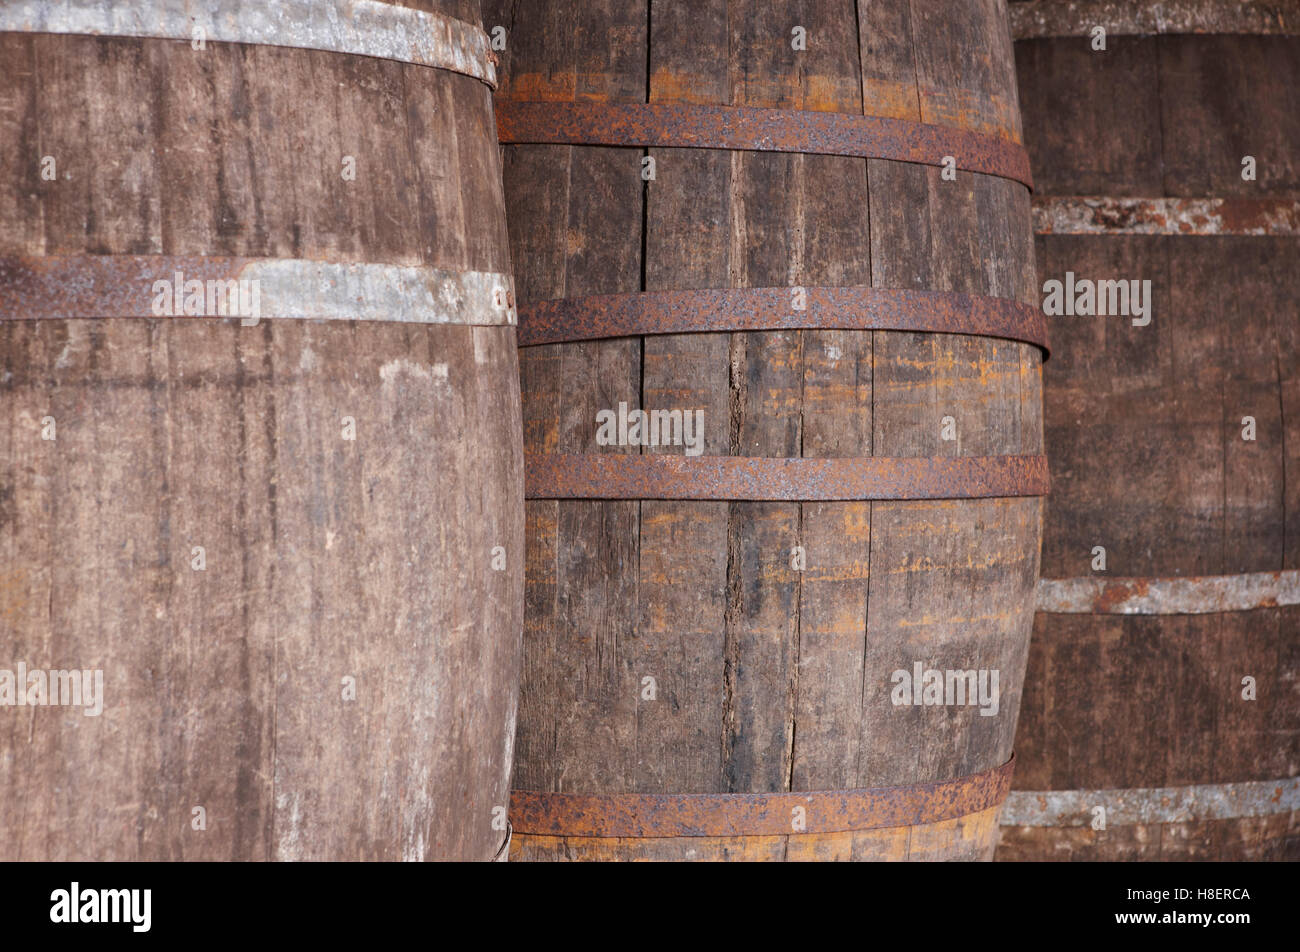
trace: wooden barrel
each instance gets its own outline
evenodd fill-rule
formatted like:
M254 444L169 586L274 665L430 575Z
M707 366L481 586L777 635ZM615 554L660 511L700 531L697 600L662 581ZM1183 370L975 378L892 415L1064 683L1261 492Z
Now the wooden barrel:
M1045 371L1045 429L1054 482L1046 518L1042 584L1018 738L1016 788L1004 812L1000 859L1189 860L1296 859L1300 854L1300 465L1300 45L1295 18L1276 19L1277 4L1040 4L1011 6L1021 28L1016 48L1027 140L1036 176L1035 211L1039 281L1084 281L1150 280L1148 313L1048 317L1055 352ZM1097 23L1107 28L1106 50L1094 50L1090 32Z
M504 848L522 622L523 491L516 341L487 40L473 3L283 2L266 22L246 4L121 1L0 7L0 413L0 644L0 762L7 789L0 815L2 859L491 859Z
M525 647L512 819L516 859L990 859L1007 778L1038 569L1041 495L1046 489L1040 418L1041 315L1035 310L1026 157L1021 147L1008 26L1002 3L709 0L691 4L547 1L485 4L485 28L505 37L497 102L513 259L519 284L527 510Z

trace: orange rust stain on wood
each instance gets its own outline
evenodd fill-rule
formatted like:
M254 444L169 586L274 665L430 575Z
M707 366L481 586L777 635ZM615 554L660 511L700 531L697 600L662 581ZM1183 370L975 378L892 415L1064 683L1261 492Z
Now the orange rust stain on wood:
M869 564L864 560L855 560L847 563L832 566L812 565L802 573L804 581L809 582L838 581L865 581L869 576ZM869 539L865 538L860 541L865 542Z
M733 837L647 838L625 838L561 837L515 834L511 850L511 861L558 861L619 862L686 861L780 862L784 858L787 836Z
M875 862L880 861L899 862L907 860L914 827L897 827L857 832L853 833L852 859L859 862Z
M498 96L521 101L544 101L567 102L574 101L577 84L577 76L572 72L566 72L551 74L536 72L511 74L508 82L499 87Z
M951 860L957 859L974 860L992 860L998 831L997 818L1001 807L995 807L981 812L934 824L912 827L908 859L912 861Z
M26 615L31 604L29 597L29 572L24 566L16 566L0 573L0 619L7 623L16 625L19 619Z
M927 88L920 90L922 122L965 129L987 135L996 136L1020 144L1023 138L1018 129L1019 110L1016 104L1008 98L987 96L967 89Z
M978 860L992 858L999 808L995 808L937 823L860 831L772 836L623 838L545 836L515 833L511 848L511 861L575 861L622 862L673 861L735 862L888 861Z
M863 111L865 115L913 121L921 121L917 90L914 83L905 83L873 79L868 78L864 83L865 107Z

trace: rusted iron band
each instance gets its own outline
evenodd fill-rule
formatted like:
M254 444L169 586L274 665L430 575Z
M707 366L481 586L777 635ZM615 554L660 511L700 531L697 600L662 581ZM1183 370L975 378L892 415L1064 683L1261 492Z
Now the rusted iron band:
M509 274L363 263L339 263L291 259L188 256L82 255L60 256L0 257L0 320L124 318L239 318L251 322L261 319L349 320L494 326L514 324L513 287Z
M817 329L876 330L952 333L1009 339L1034 344L1048 354L1046 322L1041 309L1008 299L937 292L859 287L780 287L653 292L603 295L544 301L520 306L519 345L524 346L581 341L611 337L708 332ZM803 307L795 310L796 295Z
M1176 823L1264 816L1300 810L1300 777L1277 780L1151 788L1047 791L1012 791L1003 806L1000 821L1002 826L1077 827L1090 826L1097 816L1095 808L1104 807L1106 826L1157 823Z
M1040 580L1037 591L1037 610L1050 613L1071 614L1165 615L1178 614L1202 614L1243 611L1300 604L1300 570L1196 577L1146 578L1120 578L1088 577Z
M993 808L1005 800L1009 791L1015 756L1005 764L990 770L944 782L906 786L798 793L744 794L622 794L593 795L516 791L511 796L510 817L516 832L531 835L646 838L787 835L857 831L935 823Z
M1210 236L1300 236L1300 200L1273 198L1120 198L1098 197L1040 197L1033 200L1033 223L1037 234L1132 234Z
M1028 157L1023 147L1010 141L958 128L917 123L897 119L826 112L701 105L576 102L526 102L502 100L496 103L499 139L506 144L566 144L641 147L659 147L803 153L887 159L938 166L951 155L958 169L1008 178L1033 187Z
M1046 456L941 457L919 458L777 458L686 456L657 454L594 453L590 454L525 454L525 491L528 499L644 499L669 500L836 501L952 499L1035 496L1047 495L1049 480Z
M1034 0L1030 2L1010 2L1008 6L1013 36L1017 39L1078 36L1087 36L1095 26L1102 26L1109 35L1194 34L1294 35L1300 30L1300 3L1292 0L1140 0Z
M10 0L0 5L0 31L178 40L193 42L199 29L205 42L235 43L309 49L379 58L454 71L480 80L494 89L496 85L494 59L486 33L476 25L441 14L370 0L278 0L274 4L239 0L208 0L200 4L187 0Z

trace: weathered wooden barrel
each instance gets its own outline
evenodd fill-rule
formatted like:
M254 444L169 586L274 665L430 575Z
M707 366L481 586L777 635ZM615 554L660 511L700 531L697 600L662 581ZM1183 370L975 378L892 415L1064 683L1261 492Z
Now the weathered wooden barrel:
M515 335L488 40L473 3L282 2L266 18L246 3L116 2L0 6L0 411L0 644L1 859L492 859L504 850L523 610L523 469Z
M505 39L497 101L512 252L519 288L527 505L525 657L512 805L516 859L991 859L998 807L1006 792L1038 570L1041 499L1047 487L1039 418L1043 319L1035 307L1026 156L1021 147L1008 27L1002 2L726 2L546 2L485 4L485 27Z
M1187 860L1297 859L1300 846L1300 458L1300 36L1300 18L1275 16L1286 4L1158 4L1012 4L1025 133L1036 175L1035 212L1040 283L1074 283L1076 304L1094 281L1151 281L1140 313L1079 314L1048 317L1055 352L1045 371L1045 428L1054 481L1046 517L1042 585L1018 736L1016 787L1005 809L999 859ZM1093 49L1093 26L1106 28L1106 50Z

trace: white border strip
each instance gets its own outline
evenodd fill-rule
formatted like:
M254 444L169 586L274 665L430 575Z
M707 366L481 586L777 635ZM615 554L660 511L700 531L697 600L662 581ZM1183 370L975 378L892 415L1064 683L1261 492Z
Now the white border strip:
M495 89L495 66L487 35L476 25L441 15L369 0L123 0L5 0L0 3L0 31L165 39L192 41L200 28L206 42L237 43L310 49L380 58L454 71L480 80Z
M1278 780L1152 788L1051 791L1012 791L1003 806L999 821L1002 826L1048 827L1082 827L1092 825L1095 807L1104 807L1106 826L1157 823L1176 823L1264 816L1300 810L1300 776Z

